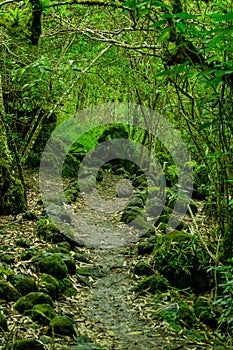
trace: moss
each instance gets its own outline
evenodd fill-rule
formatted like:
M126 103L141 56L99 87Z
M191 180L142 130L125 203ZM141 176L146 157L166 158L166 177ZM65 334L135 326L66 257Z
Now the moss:
M85 276L103 277L105 276L105 272L99 267L93 267L91 268L87 268L77 269L77 274Z
M145 276L149 276L153 274L154 274L154 272L150 265L144 262L138 262L134 268L134 273L140 276L144 275Z
M63 280L59 280L58 283L59 283L59 287L62 293L67 296L72 296L75 292L75 288L74 290L73 285L71 281L68 277L64 278Z
M23 296L31 292L37 291L36 290L36 283L34 279L28 276L21 274L17 275L12 275L8 276L7 280L19 291L22 295Z
M58 279L62 279L66 277L67 277L68 271L67 267L65 263L60 255L56 253L55 254L45 253L41 258L37 264L38 268L39 268L40 272L49 274L57 278Z
M56 316L50 323L49 325L48 332L49 335L53 334L53 333L57 335L66 336L72 337L76 335L76 333L73 322L69 317L65 316Z
M13 301L14 301L18 300L21 296L21 295L14 286L12 286L9 282L5 281L0 281L0 299L2 299L8 302Z
M59 283L57 279L51 275L47 274L42 274L39 278L38 287L40 292L42 292L48 294L53 300L57 299L60 288Z
M0 314L0 332L8 332L8 328L7 321L5 317L1 311Z
M73 257L74 257L74 259L80 262L86 263L90 263L90 261L86 255L82 253L75 253Z
M64 241L64 237L63 235L57 227L52 223L50 219L42 219L38 221L36 227L36 234L37 234L39 238L43 238L45 240L49 242L56 243L62 242Z
M144 293L145 291L154 294L158 292L162 292L166 291L168 287L168 280L158 273L156 274L155 274L145 278L136 285L133 289L135 292Z
M167 224L169 220L169 215L163 214L165 215L161 215L156 219L155 224L157 226L161 223Z
M76 272L76 265L74 260L70 254L65 254L59 253L59 254L66 265L68 270L68 273L72 275L74 275Z
M15 310L22 314L30 314L30 312L35 304L47 304L51 305L52 308L54 305L52 300L51 297L44 293L40 292L33 292L24 296L17 300L17 301L14 306Z
M51 306L52 305L46 304L36 304L38 305L34 305L30 315L33 321L37 322L42 325L48 325L53 318L56 317L56 313L53 310Z
M121 216L121 221L127 224L128 224L134 220L140 215L141 211L141 209L137 207L133 207L127 206L124 210Z

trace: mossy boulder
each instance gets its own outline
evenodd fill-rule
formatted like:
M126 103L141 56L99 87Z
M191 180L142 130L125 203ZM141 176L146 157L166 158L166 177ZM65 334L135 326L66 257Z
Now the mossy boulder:
M52 223L50 219L42 219L38 221L36 227L36 233L39 238L43 238L45 240L49 242L56 243L65 241L64 240L64 236L58 228Z
M139 216L141 212L141 208L137 207L133 207L127 206L124 210L121 216L121 221L127 224L131 223L134 220Z
M147 178L146 175L142 174L143 175L138 176L134 179L132 183L134 187L145 188L149 187L148 186L147 182Z
M70 275L74 275L76 272L76 266L75 261L70 254L66 254L60 253L59 254L61 257L63 261L66 265L68 270L68 272Z
M53 333L59 336L67 336L71 337L76 336L76 331L74 325L74 323L69 317L65 316L57 316L51 320L49 324L49 327L47 333L48 335L52 335Z
M31 277L21 274L15 274L7 277L7 279L19 292L23 296L31 292L35 292L36 290L36 284L35 280Z
M132 207L134 207L143 208L144 204L143 200L141 198L137 197L133 197L129 202L129 206Z
M45 348L41 343L34 339L25 339L21 340L15 340L13 346L13 350L45 350Z
M31 311L34 305L41 304L48 304L52 307L54 306L53 301L50 296L42 292L33 292L24 296L17 300L17 301L14 306L15 310L22 314L30 314Z
M198 238L185 232L173 231L171 233L156 237L151 263L154 269L161 273L165 277L166 277L171 285L179 289L191 288L196 293L200 293L208 291L211 286L211 280L210 276L207 272L207 268L209 267L209 255L199 242Z
M141 261L142 262L138 262L135 266L134 269L134 273L140 276L149 276L154 274L154 272L150 265L146 263Z
M0 332L8 332L8 327L6 318L2 312L0 312Z
M53 253L44 253L39 259L39 261L35 263L39 269L40 273L46 273L51 275L58 279L62 279L68 276L68 271L67 267L60 254L56 253L52 254Z
M179 304L179 309L177 314L177 318L182 326L184 326L189 329L194 328L197 323L197 320L194 312L192 308L185 304L181 304L180 306Z
M141 281L135 286L133 288L134 291L142 294L146 292L150 292L150 293L154 294L158 292L162 292L166 291L168 287L168 280L158 273L155 274L145 278Z
M37 322L42 325L48 325L55 316L56 318L56 314L53 310L51 306L52 305L46 304L36 304L38 305L34 305L31 311L30 316L31 317L33 321Z
M8 302L13 301L17 301L21 296L21 295L16 288L9 283L9 282L3 280L1 281L0 282L0 299L4 300Z
M54 300L57 299L60 288L58 280L53 276L48 274L43 274L39 276L39 278L38 287L39 291L47 294Z
M86 263L90 263L90 261L87 255L84 254L79 252L76 252L73 257L74 259L80 262Z
M59 286L61 293L62 293L67 296L71 297L75 293L77 293L73 286L72 281L68 278L70 277L67 277L61 280L58 280Z

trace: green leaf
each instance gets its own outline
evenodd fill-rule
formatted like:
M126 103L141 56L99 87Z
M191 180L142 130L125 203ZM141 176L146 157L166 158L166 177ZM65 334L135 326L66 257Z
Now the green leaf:
M158 42L163 42L168 40L170 36L170 26L167 27L161 31L160 35L158 39Z
M196 18L199 16L197 15L190 14L183 12L179 13L178 13L174 15L174 18L187 19L191 19Z

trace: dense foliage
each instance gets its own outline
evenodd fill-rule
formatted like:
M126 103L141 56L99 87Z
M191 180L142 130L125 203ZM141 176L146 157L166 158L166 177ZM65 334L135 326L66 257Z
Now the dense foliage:
M81 109L105 102L132 102L156 110L170 121L179 131L192 157L191 165L194 169L194 197L206 200L205 211L212 226L210 234L211 247L216 264L220 261L225 262L232 257L233 249L233 117L233 51L232 47L233 17L232 0L192 0L188 2L181 0L131 0L127 1L109 0L81 0L73 1L31 0L17 1L12 0L0 2L0 42L1 48L0 67L0 138L1 144L0 175L0 213L16 214L25 210L26 206L22 166L37 166L45 144L54 127ZM153 119L147 118L146 123L148 132L131 128L120 130L124 136L140 142L156 153L161 164L166 164L166 179L172 185L176 184L177 170L170 155L162 144L152 136L154 128ZM71 150L65 162L64 172L69 176L75 161L75 155L79 149L79 162L91 147L107 137L115 137L119 131L109 126L107 130L95 129L86 134ZM232 322L225 308L223 321ZM231 296L231 292L225 288L223 295ZM170 200L176 195L169 191ZM212 241L221 241L220 247ZM232 286L232 279L226 286ZM217 302L222 303L221 297Z

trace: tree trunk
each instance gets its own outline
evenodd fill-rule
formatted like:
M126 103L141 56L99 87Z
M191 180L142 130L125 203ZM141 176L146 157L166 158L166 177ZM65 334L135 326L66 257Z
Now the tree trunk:
M1 144L0 153L0 215L4 215L9 214L15 215L21 212L26 210L27 206L26 193L24 185L20 166L19 162L9 147L5 121L5 114L2 93L1 75L0 78L0 146Z

